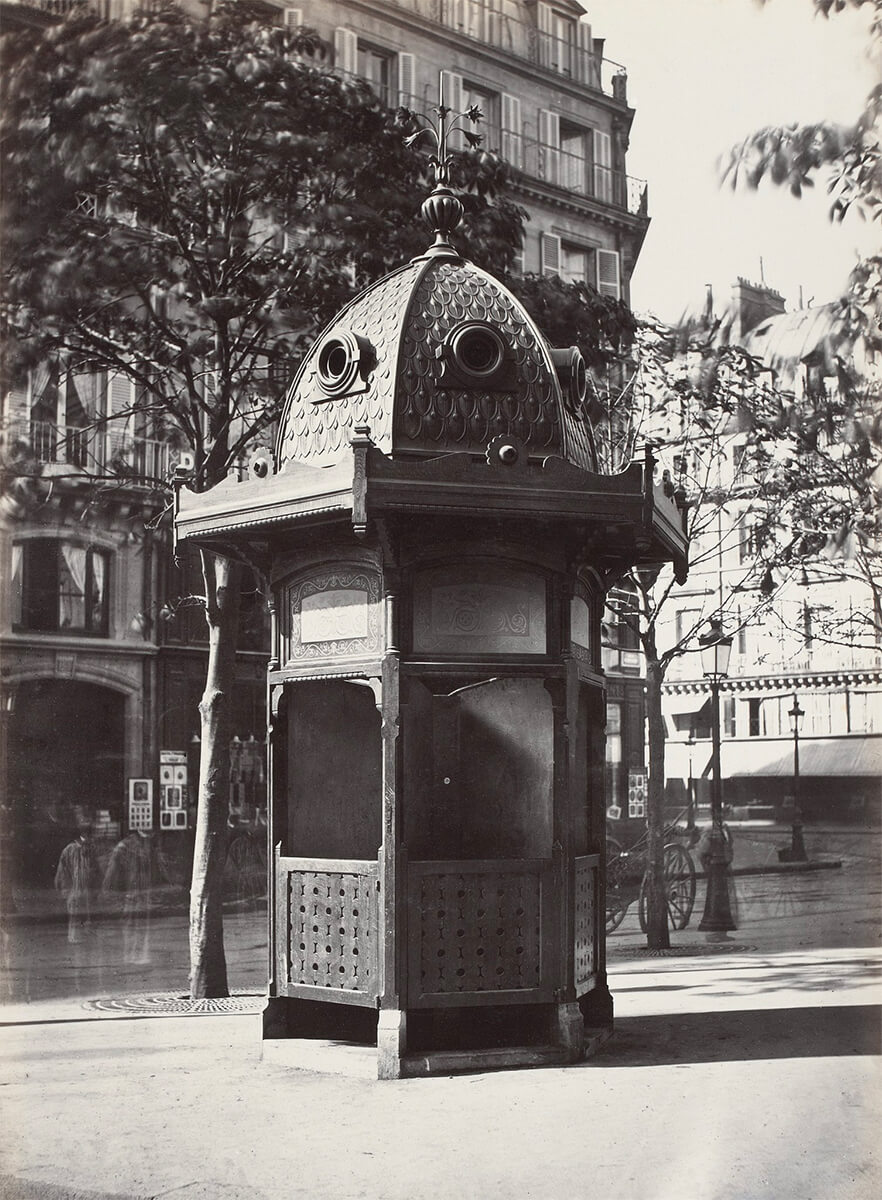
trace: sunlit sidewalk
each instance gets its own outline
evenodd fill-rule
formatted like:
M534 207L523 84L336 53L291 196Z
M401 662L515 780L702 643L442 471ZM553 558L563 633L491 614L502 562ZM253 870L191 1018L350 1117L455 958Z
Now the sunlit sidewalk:
M6 1131L0 1195L61 1200L79 1189L117 1197L175 1196L175 1200L326 1200L444 1200L453 1195L482 1200L602 1195L613 1200L743 1200L767 1195L783 1200L836 1196L837 1200L864 1200L879 1193L881 952L859 948L768 953L736 951L613 964L616 1032L600 1053L580 1066L389 1082L289 1069L261 1061L258 1020L254 1015L121 1020L67 1002L30 1005L31 1022L0 1029L4 1080L0 1116Z

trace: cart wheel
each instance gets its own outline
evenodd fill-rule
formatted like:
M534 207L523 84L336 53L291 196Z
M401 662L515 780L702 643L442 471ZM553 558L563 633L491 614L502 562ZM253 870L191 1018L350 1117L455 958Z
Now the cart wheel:
M664 847L664 883L668 921L673 929L680 930L687 928L693 910L696 891L696 880L694 863L686 850L678 844L673 843ZM645 932L647 923L647 895L648 873L641 883L638 907L638 913L641 930Z
M624 889L625 879L625 870L627 858L620 843L612 838L607 838L606 855L606 933L613 932L623 921L629 905Z

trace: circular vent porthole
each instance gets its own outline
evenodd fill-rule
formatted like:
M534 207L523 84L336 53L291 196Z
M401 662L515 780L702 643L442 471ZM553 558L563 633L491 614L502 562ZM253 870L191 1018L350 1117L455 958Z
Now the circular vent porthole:
M346 332L334 332L327 337L318 350L315 377L321 392L327 397L338 397L361 388L376 363L376 356L370 343L365 339Z
M454 332L450 342L453 359L459 369L466 374L480 380L493 375L503 363L505 355L505 345L499 334L493 329L484 325L471 324L461 327Z

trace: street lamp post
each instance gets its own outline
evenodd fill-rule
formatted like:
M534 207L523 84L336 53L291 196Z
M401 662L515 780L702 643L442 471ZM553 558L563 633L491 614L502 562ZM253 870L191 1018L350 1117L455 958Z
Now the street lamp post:
M696 740L694 726L690 728L689 735L687 739L688 753L687 812L687 827L691 834L695 827L695 784L693 770L693 752Z
M711 830L707 870L707 886L704 912L698 928L703 931L726 932L737 928L731 913L729 895L729 870L722 816L722 790L720 748L720 706L719 697L720 683L727 675L732 638L724 635L718 623L712 623L710 631L699 639L704 674L710 681L712 707L712 753Z
M802 817L800 801L800 783L799 738L801 720L805 713L800 707L796 693L793 694L793 707L788 712L790 719L794 743L793 776L794 803L790 860L802 862L807 861L807 855L804 842Z

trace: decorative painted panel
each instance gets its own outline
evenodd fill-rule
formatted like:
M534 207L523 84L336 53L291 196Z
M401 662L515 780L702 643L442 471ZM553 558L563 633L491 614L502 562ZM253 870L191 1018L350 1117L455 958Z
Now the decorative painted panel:
M325 568L289 585L285 594L284 619L281 628L283 662L295 663L374 655L382 651L382 631L379 575L365 567L343 565L333 569Z
M574 983L578 995L590 990L593 984L597 966L596 930L598 871L599 859L597 854L578 858L574 862L575 886L574 927Z
M496 993L507 992L536 992L543 986L541 877L542 864L501 869L486 862L473 871L457 870L450 864L411 864L410 991L409 1004L432 1003L444 996L455 997L467 993Z
M284 985L304 986L347 991L376 996L379 988L378 945L377 867L375 863L351 863L346 870L297 869L297 860L282 859L279 868L283 883L284 904L278 917L286 922L279 948L285 947ZM312 860L304 860L316 868L321 864Z
M366 639L369 633L368 624L369 593L366 588L351 587L325 590L301 596L300 623L300 639L302 644Z
M414 623L413 635L414 651L455 655L472 654L544 654L546 650L546 590L543 578L524 572L488 567L477 567L466 572L461 566L454 569L433 569L416 577L413 593Z

